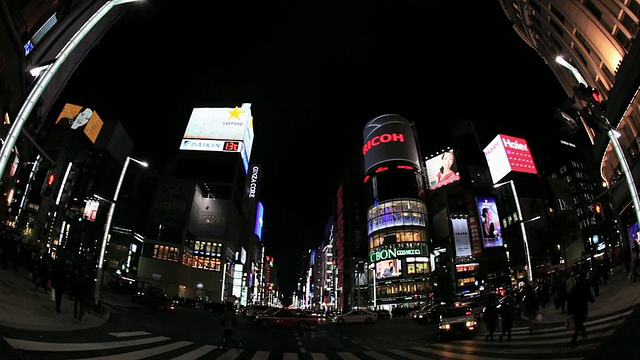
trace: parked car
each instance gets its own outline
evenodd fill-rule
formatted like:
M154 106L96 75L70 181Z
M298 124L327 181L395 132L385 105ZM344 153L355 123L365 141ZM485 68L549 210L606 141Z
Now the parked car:
M132 302L139 305L154 309L170 310L174 310L177 304L176 301L168 297L168 295L158 288L149 288L147 289L139 289L132 297Z
M411 318L416 321L420 323L429 323L436 322L439 320L441 312L445 309L452 305L442 304L437 304L433 305L426 305L421 308L410 313Z
M305 329L317 327L319 321L318 317L316 317L309 315L305 312L300 310L282 308L270 314L262 314L257 316L255 320L256 323L262 326L283 326L303 328Z
M371 323L377 319L377 314L373 312L366 310L353 310L346 313L340 314L333 317L332 322L341 324L346 323Z
M478 322L471 307L464 305L455 306L455 305L446 308L441 312L438 329L438 339L442 341L455 336L473 337L476 335L478 327Z

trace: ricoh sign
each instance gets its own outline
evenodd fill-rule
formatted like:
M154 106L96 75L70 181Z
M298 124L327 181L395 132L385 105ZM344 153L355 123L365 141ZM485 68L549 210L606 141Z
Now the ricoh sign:
M414 167L420 170L420 163L418 155L416 142L411 124L404 118L400 116L391 114L392 115L383 115L370 120L365 126L363 133L363 139L364 141L362 153L364 158L365 173L369 173L373 168L390 163L397 163L416 166Z

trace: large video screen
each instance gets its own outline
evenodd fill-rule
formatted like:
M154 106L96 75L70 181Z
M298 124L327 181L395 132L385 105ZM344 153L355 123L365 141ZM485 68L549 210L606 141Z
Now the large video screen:
M485 248L494 247L499 247L504 245L503 238L502 238L500 222L495 200L493 197L477 197L478 214L480 218L480 227L483 240L483 244Z
M384 260L376 263L376 278L379 279L390 278L397 277L402 275L401 268L402 270L401 263L401 259L391 259L389 260Z
M454 182L460 180L460 176L457 167L453 150L449 150L441 154L426 160L427 175L429 184L429 189L433 190Z

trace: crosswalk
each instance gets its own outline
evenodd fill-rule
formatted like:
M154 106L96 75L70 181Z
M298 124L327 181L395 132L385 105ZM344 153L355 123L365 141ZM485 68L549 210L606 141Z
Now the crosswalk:
M531 334L526 326L512 329L512 340L486 342L481 332L476 338L447 341L400 349L345 352L284 352L249 349L223 349L217 345L178 340L141 331L118 332L108 333L114 340L102 342L49 342L5 337L4 341L16 351L27 354L29 359L38 359L34 354L42 354L44 359L111 360L157 359L190 360L216 359L221 360L271 360L275 359L292 360L327 360L331 359L354 360L438 360L442 359L487 360L521 360L528 359L573 360L583 359L593 351L623 323L632 310L628 310L585 322L588 332L588 337L579 341L574 347L569 344L572 332L561 326L538 328Z

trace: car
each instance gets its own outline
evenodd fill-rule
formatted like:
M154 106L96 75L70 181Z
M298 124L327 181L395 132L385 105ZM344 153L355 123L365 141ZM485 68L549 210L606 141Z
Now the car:
M146 289L139 289L132 297L132 302L135 304L147 307L153 309L170 310L174 310L177 304L177 302L169 297L165 292L158 288L150 288Z
M436 322L439 320L441 312L445 309L452 305L442 304L436 304L432 305L424 305L421 309L411 312L410 315L412 319L420 323L431 323Z
M382 309L373 311L376 315L377 313L377 319L380 320L390 319L392 316L391 312L389 310L385 310Z
M349 323L371 323L377 320L377 314L371 311L365 310L351 310L349 312L333 316L332 322L340 324Z
M485 305L483 305L478 302L471 301L469 302L465 302L462 304L471 307L474 314L477 320L481 318L483 314L485 309Z
M263 314L256 316L255 321L258 325L266 327L271 326L275 326L294 327L306 329L317 327L319 320L318 318L307 314L306 312L299 310L282 308L270 314Z
M252 320L254 320L257 314L271 308L270 306L262 305L250 305L246 308L245 315L246 317Z
M269 316L273 314L275 312L281 309L282 308L273 307L271 307L267 309L259 312L255 315L253 320L257 322L260 318Z
M474 315L473 310L470 306L463 305L455 306L456 305L445 308L442 312L440 316L437 335L439 340L445 340L456 336L467 337L474 337L478 330L478 321Z
M223 313L225 310L225 305L220 302L216 302L207 301L203 302L199 302L199 310L215 313Z

